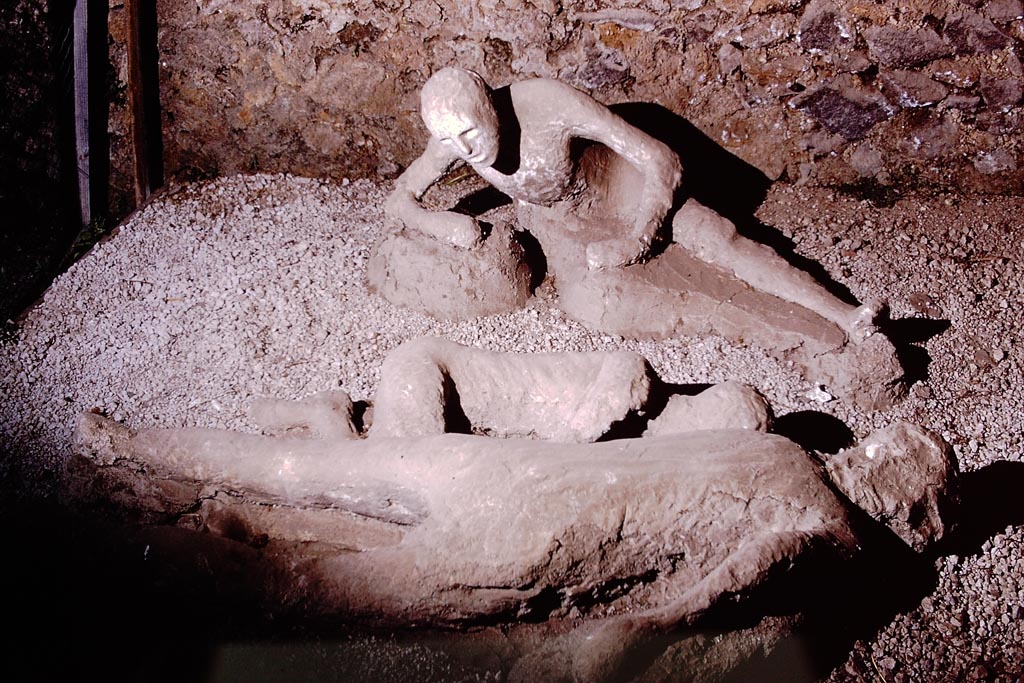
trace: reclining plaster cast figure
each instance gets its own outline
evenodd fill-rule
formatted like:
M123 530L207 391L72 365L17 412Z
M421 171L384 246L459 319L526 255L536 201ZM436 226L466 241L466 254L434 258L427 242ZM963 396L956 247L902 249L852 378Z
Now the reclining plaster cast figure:
M474 349L440 339L427 337L408 341L389 353L382 366L379 385L375 396L371 436L423 436L444 433L457 395L458 408L476 431L501 437L518 436L565 442L591 442L602 436L614 423L645 408L652 384L645 358L627 351L582 353L512 354Z
M589 215L611 235L585 245L585 269L618 268L647 259L667 217L672 219L672 239L702 260L730 272L754 288L811 310L839 327L855 342L872 334L881 304L854 306L837 299L808 274L793 267L771 249L740 236L730 222L690 200L685 210L670 216L682 171L678 157L664 144L636 128L587 95L556 80L537 78L492 91L475 72L450 67L439 70L425 83L421 96L421 117L432 135L423 154L400 176L386 207L389 214L406 226L469 250L479 246L481 230L473 217L452 212L430 212L418 203L423 194L459 160L466 162L490 184L516 201L524 228L536 234L546 251L560 236L549 235L530 207L559 207L553 221L571 232L564 219ZM582 156L573 146L578 140L600 143L605 149L592 145ZM574 265L571 258L556 271L556 277L569 276ZM632 168L625 171L623 160Z
M298 592L314 614L345 614L383 623L441 624L548 619L555 623L572 622L579 610L585 625L560 642L578 681L607 679L636 642L700 620L722 602L751 594L769 577L807 561L844 559L858 552L864 541L857 505L919 550L943 535L945 506L955 484L956 464L946 443L919 428L903 424L881 431L822 465L786 438L751 429L715 429L681 433L663 424L660 436L580 445L442 433L360 439L350 427L344 404L335 394L313 415L314 430L334 438L268 437L205 429L131 431L98 415L83 415L76 434L81 453L102 468L121 464L154 478L194 484L196 501L229 491L222 508L194 505L209 515L208 528L218 528L213 516L227 514L262 533L261 558L284 568L285 577L265 591L294 605ZM503 360L498 355L431 340L408 345L394 368L416 365L437 370L402 378L384 373L381 391L433 397L443 407L457 399L449 386L476 376L465 369ZM647 371L631 353L589 359L562 354L579 375L567 377L570 413L588 413L601 398L608 369L632 386L619 410L634 411ZM307 527L287 521L299 512L328 519L315 546L285 541L307 540ZM519 356L507 368L550 367L551 356ZM389 433L403 432L401 414L385 411ZM615 417L595 410L596 424ZM426 423L416 418L408 429L421 430ZM556 411L560 402L543 392ZM576 433L600 433L596 426Z
M430 336L409 340L390 352L382 366L368 434L373 437L414 437L441 434L458 427L489 436L520 437L571 443L594 442L631 415L644 416L652 406L659 413L647 422L646 436L714 429L750 429L767 432L772 419L772 410L763 396L748 386L729 381L714 386L695 396L673 395L662 405L651 399L652 386L659 381L643 357L630 351L522 354L485 351ZM253 405L252 416L266 431L278 434L300 434L328 440L350 439L359 435L352 419L351 400L342 392L324 392L299 402L261 399Z

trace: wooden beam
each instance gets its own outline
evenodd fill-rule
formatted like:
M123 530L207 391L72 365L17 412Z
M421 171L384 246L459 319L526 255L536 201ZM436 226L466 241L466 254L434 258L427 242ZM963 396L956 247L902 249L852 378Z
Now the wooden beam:
M148 123L146 119L146 97L143 64L142 39L142 29L139 12L139 2L145 0L125 0L125 7L127 23L128 96L130 127L131 149L133 160L133 181L136 207L141 206L148 198L152 190L150 175L150 148L148 142Z
M92 221L92 182L90 170L90 100L89 77L89 21L88 0L76 0L73 16L73 58L74 108L76 153L81 225L85 225Z

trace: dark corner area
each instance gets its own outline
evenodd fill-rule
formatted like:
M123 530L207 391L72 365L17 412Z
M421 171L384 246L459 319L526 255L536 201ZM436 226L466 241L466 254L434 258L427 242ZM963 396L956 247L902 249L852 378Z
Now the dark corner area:
M110 6L94 0L14 0L0 7L0 87L6 96L0 102L0 278L0 320L6 327L45 290L54 277L80 257L118 221L137 207L162 183L159 108L156 67L156 18L151 3L128 3L128 83L120 83L110 46ZM123 100L128 106L127 135L110 134L110 106Z
M71 100L70 84L73 67L72 3L37 0L18 0L0 5L0 87L6 95L0 102L0 267L0 316L5 320L18 314L42 290L60 263L78 232L78 205L74 170L73 116L66 111Z

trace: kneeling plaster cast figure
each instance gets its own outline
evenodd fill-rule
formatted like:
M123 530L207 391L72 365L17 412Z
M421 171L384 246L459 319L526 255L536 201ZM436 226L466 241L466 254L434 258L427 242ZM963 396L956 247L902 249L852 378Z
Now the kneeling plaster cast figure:
M869 410L887 408L905 392L904 372L891 341L874 331L880 304L854 306L835 297L807 273L792 266L770 248L740 236L730 221L691 199L679 206L673 203L682 176L679 158L663 143L635 127L592 98L559 81L535 78L492 91L475 72L446 67L432 76L423 88L421 115L431 134L426 150L397 180L385 210L405 229L388 236L375 248L366 270L371 289L398 305L415 308L444 319L463 319L513 310L523 305L531 293L530 238L516 237L501 208L485 215L486 223L454 211L432 211L420 204L425 192L459 160L468 164L488 183L514 200L514 224L538 243L563 311L592 329L630 337L658 338L713 333L741 343L753 342L799 364L808 379Z
M837 299L806 273L793 267L769 248L739 236L730 222L692 201L673 215L675 193L681 181L681 161L666 145L633 126L584 93L556 80L535 78L492 91L475 72L445 67L427 81L421 94L421 115L431 135L424 153L401 175L387 204L387 212L408 227L467 250L479 248L482 230L473 217L449 211L431 213L418 203L423 194L459 160L466 162L487 182L517 202L523 229L534 232L558 278L573 280L586 276L579 269L615 269L646 260L662 234L663 223L671 219L672 239L701 260L724 269L756 289L805 308L840 327L854 341L870 336L879 305L854 306ZM562 243L574 233L586 242L578 253L564 254ZM547 227L543 209L557 207L558 217ZM591 323L570 304L567 312Z
M384 364L369 439L353 427L351 402L343 394L326 394L301 403L263 402L258 416L284 435L262 436L207 429L131 430L97 415L83 415L78 427L79 452L94 466L93 482L120 467L117 498L126 501L125 477L133 477L140 501L174 520L250 545L231 556L230 568L266 578L256 589L278 610L285 605L309 615L331 615L393 625L544 622L562 636L550 641L556 653L522 661L522 680L605 680L613 678L636 644L700 621L802 565L848 560L866 543L864 512L891 528L906 544L919 551L943 535L957 467L945 442L915 425L899 424L822 463L784 437L766 433L771 411L758 393L730 383L693 397L671 398L662 410L650 397L657 382L643 358L627 352L514 355L475 350L433 338L400 346ZM637 413L649 420L646 437L592 442ZM477 433L530 435L576 443L443 433L457 422ZM275 569L262 574L247 567L262 563Z

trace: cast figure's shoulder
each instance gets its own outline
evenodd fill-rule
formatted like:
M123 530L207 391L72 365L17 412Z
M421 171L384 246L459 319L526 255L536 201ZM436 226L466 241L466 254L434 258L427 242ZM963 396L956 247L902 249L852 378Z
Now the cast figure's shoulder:
M532 99L537 98L549 103L560 100L578 101L579 99L594 100L590 95L562 81L556 79L539 77L516 82L509 86L514 98L517 102L524 98Z

